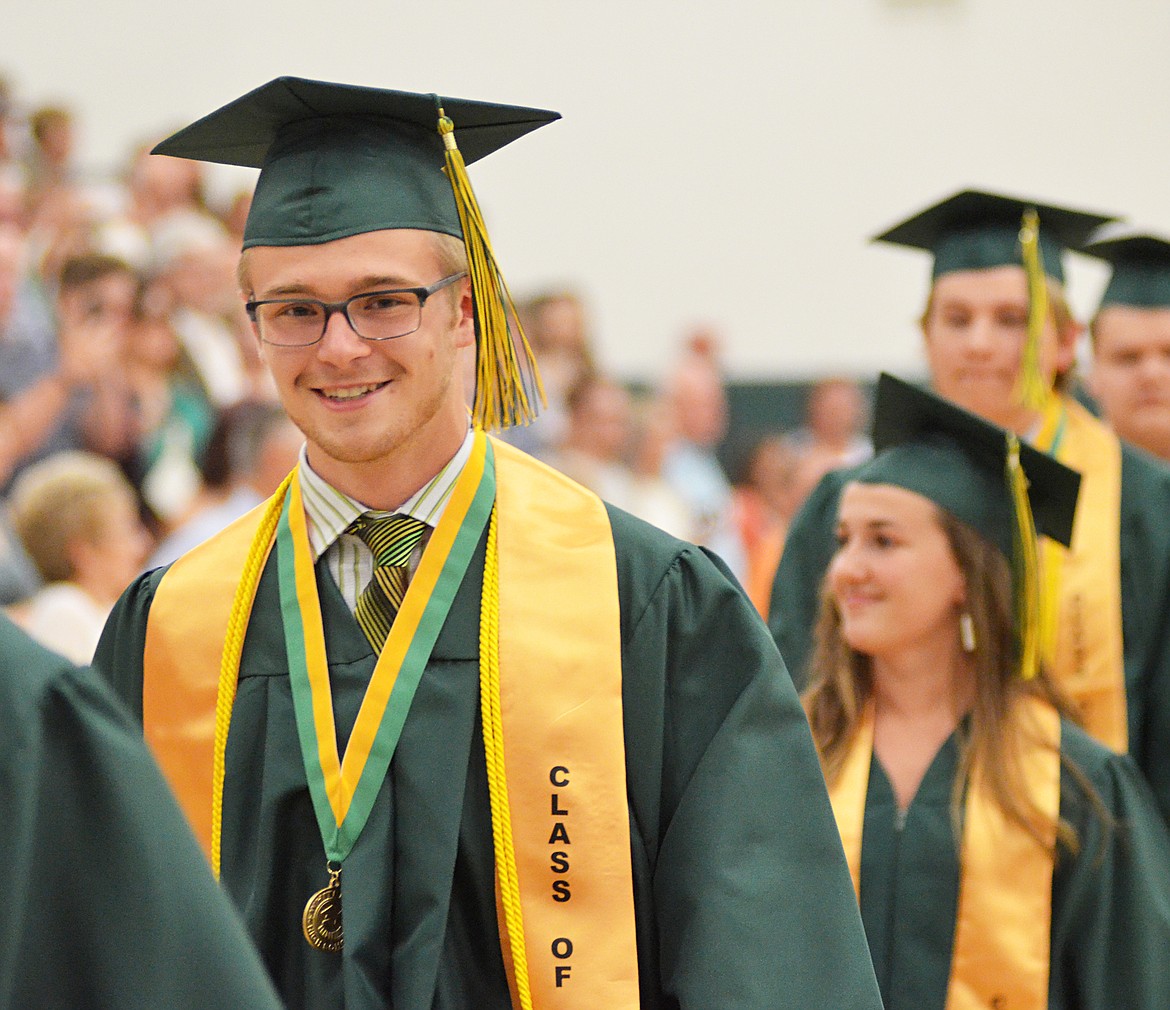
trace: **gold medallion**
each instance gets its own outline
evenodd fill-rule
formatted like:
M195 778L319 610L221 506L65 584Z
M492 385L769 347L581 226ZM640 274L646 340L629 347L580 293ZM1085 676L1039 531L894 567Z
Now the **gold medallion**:
M340 952L343 946L342 903L339 866L335 869L329 865L330 880L327 886L311 896L306 905L302 916L303 932L308 944L316 949L328 952Z

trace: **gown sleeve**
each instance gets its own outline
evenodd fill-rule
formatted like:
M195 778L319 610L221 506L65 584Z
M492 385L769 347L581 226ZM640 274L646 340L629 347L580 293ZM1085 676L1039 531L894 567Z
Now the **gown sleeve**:
M881 1004L856 901L805 716L767 629L741 589L702 551L687 546L646 596L627 587L625 599L637 601L623 636L629 779L637 840L646 848L652 908L653 935L639 940L656 948L662 1006L730 1010L824 1007L880 1009ZM628 724L639 712L641 725Z
M147 622L155 590L166 569L160 568L139 576L123 593L108 618L93 658L93 667L109 684L129 712L141 723L143 716L143 661Z
M5 815L0 821L0 837L5 855L5 913L0 931L0 1005L16 1007L212 1008L221 1007L277 1008L281 1005L245 932L218 886L132 721L92 671L78 669L27 641L7 622L0 624L0 693L4 698L0 791Z
M1170 973L1166 966L1166 953L1170 948L1170 836L1143 778L1130 757L1110 753L1068 725L1064 730L1064 752L1081 768L1099 795L1108 819L1096 812L1080 787L1066 775L1061 814L1075 827L1081 844L1076 855L1063 854L1054 874L1050 994L1053 1007L1088 1010L1124 1007L1128 1010L1154 1010L1170 1006Z
M829 471L811 492L790 526L773 586L769 614L769 628L798 690L807 686L807 667L812 655L814 633L820 606L821 584L836 547L835 538L838 505L841 491L854 470Z
M1129 710L1130 751L1149 784L1164 821L1170 826L1170 623L1164 617L1170 610L1170 527L1165 518L1170 508L1170 469L1127 446L1122 445L1121 588L1125 670Z

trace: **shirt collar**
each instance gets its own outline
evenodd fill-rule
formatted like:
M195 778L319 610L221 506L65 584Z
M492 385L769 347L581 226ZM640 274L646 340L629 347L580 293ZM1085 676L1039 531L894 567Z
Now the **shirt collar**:
M359 515L369 512L375 516L384 516L392 513L367 508L360 502L335 488L314 472L307 460L307 447L302 446L299 463L301 488L306 518L308 537L315 561L342 535ZM417 492L393 513L413 516L433 528L438 524L456 483L470 457L474 441L474 432L470 429L455 455Z

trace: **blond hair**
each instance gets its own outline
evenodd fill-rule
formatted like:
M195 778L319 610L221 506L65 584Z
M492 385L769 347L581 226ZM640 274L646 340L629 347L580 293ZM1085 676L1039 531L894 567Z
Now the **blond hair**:
M45 582L70 581L75 575L70 546L79 540L92 543L101 540L110 499L134 500L133 488L116 464L104 457L82 451L67 451L58 453L30 466L19 475L9 496L9 515L14 531Z
M446 276L468 270L468 262L465 244L461 238L441 232L430 232L434 240L434 247L441 275ZM241 253L237 266L236 277L239 290L248 297L253 294L250 273L250 248L245 248ZM459 289L454 285L452 290L456 295Z

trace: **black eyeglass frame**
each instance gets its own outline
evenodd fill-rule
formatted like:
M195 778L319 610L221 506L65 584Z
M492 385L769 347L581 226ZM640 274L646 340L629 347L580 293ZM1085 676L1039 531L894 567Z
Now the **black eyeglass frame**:
M328 302L318 299L306 297L254 300L245 303L245 310L262 341L276 347L308 347L320 342L324 337L332 316L339 312L344 316L351 329L360 339L375 342L397 339L417 331L421 324L422 312L429 297L438 291L468 276L468 271L462 271L443 278L428 286L384 289L362 292L337 302ZM405 332L386 337L368 337L360 333L349 314L349 307L355 301L380 295L408 294L415 294L418 300L419 320L415 327ZM265 338L258 317L258 307L270 304L306 304L318 306L325 312L320 335L314 340L304 343L286 343L270 341Z

